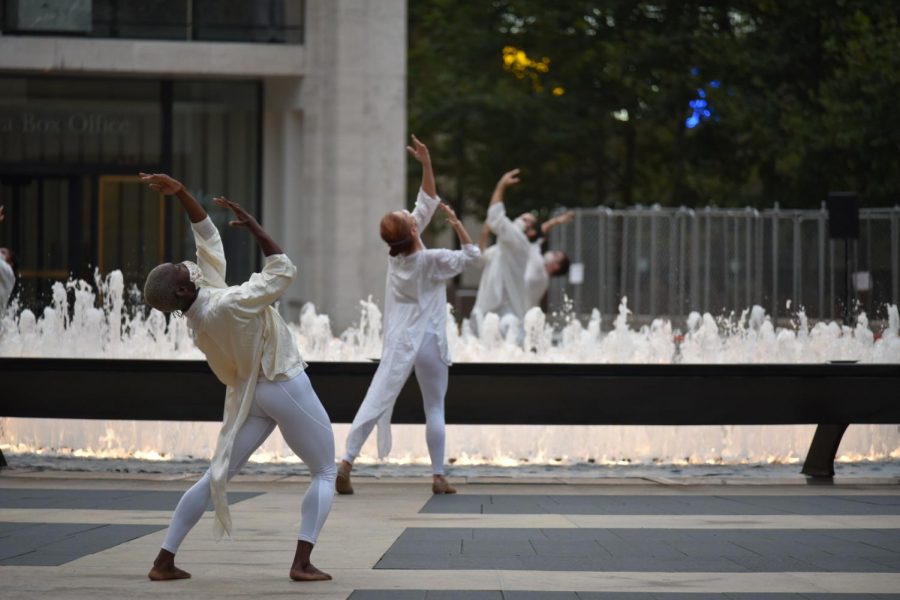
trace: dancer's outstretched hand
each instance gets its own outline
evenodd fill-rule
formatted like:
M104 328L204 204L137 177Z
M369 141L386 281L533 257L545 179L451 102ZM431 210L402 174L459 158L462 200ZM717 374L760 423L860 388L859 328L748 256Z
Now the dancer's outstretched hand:
M428 148L414 135L411 135L412 145L410 146L406 146L408 153L420 163L425 164L430 162L430 156Z
M141 180L149 184L149 188L154 191L159 192L165 195L172 195L177 193L184 187L182 183L178 181L166 174L149 174L141 172L139 173Z
M520 169L516 168L503 174L498 182L498 186L505 188L519 183L520 181L519 177Z
M213 201L216 205L230 210L236 218L228 222L231 227L258 227L258 223L254 217L247 212L236 202L230 200L222 196L214 197Z
M455 211L447 204L442 201L438 206L439 209L445 213L447 217L446 222L452 226L459 225L460 222L456 215Z

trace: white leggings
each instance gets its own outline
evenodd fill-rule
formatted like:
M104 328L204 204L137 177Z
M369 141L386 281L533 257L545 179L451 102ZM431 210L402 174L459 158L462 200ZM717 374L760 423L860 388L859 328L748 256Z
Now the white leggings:
M443 476L446 432L444 406L448 383L449 368L442 360L437 335L428 332L425 336L414 362L415 374L422 394L426 423L426 441L434 474ZM358 422L354 419L347 441L347 450L342 459L352 464L377 422L376 418ZM400 394L400 389L396 389L396 394Z
M299 456L309 469L312 479L301 505L301 524L298 539L314 544L332 507L336 470L334 462L335 446L330 420L304 372L290 380L282 382L260 379L257 384L254 401L247 419L236 434L228 474L229 479L239 472L251 455L266 439L277 425L284 439L293 452ZM183 495L176 508L162 548L174 554L187 534L203 515L210 497L209 471Z

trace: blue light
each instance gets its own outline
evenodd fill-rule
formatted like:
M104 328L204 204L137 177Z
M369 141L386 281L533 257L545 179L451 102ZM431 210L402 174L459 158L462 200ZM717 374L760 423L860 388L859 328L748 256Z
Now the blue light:
M685 127L689 129L696 128L702 121L711 119L716 122L720 121L718 115L714 115L714 110L707 99L707 90L703 87L697 89L697 98L690 100L689 104L692 114L685 121ZM707 85L713 89L717 89L721 87L721 82L718 80L710 80ZM691 67L691 75L696 76L700 75L698 67Z
M700 72L698 67L691 67L690 72L691 76L696 77L698 76Z

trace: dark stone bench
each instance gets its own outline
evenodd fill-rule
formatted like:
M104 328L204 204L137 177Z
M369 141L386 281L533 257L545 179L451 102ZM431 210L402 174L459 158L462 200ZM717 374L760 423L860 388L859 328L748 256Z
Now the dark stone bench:
M849 424L900 424L900 364L641 365L460 363L451 367L446 409L448 424L501 425L743 425L818 424L802 472L810 477L832 477L834 459L843 433ZM13 417L147 420L220 421L225 390L203 361L165 360L35 359L0 358L0 416ZM307 371L333 422L351 422L376 369L376 363L311 363ZM395 423L424 423L424 416L417 384L412 377L401 393L392 418Z

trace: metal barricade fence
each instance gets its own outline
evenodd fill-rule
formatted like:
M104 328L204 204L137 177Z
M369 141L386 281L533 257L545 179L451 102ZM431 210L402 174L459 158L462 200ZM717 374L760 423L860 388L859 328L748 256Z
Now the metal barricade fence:
M838 318L843 312L846 284L845 252L849 259L849 271L856 274L852 298L872 317L879 316L887 303L900 304L900 207L860 209L860 238L849 243L828 238L827 210L742 209L637 207L619 210L602 207L576 210L574 221L551 232L549 247L566 251L572 263L582 263L585 272L580 285L560 276L551 282L549 308L562 307L564 294L573 301L575 310L581 314L597 306L605 316L615 312L622 296L628 297L628 307L637 315L679 316L695 310L715 314L737 313L758 303L774 318L788 316L802 307L811 318Z

